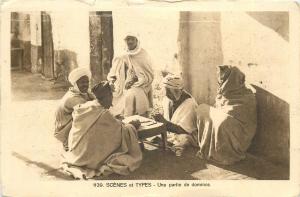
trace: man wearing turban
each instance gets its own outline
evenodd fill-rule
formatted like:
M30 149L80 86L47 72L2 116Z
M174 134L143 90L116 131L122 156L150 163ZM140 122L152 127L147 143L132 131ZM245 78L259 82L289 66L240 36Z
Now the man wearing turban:
M111 111L116 115L120 114L125 116L129 116L137 114L141 115L145 115L150 109L153 105L152 100L152 84L154 76L151 59L148 54L140 45L140 41L138 35L133 33L128 33L124 39L127 45L126 54L121 56L115 57L112 64L112 67L107 77L109 81L114 81L115 88L114 97L114 105Z
M54 136L60 141L61 141L65 150L68 150L68 138L69 132L71 128L72 122L72 117L73 107L79 104L81 104L94 99L94 95L89 91L89 81L91 77L91 74L88 68L77 68L72 70L68 77L68 79L72 86L63 97L60 102L55 114L55 131Z
M168 136L168 141L173 144L173 149L177 156L181 156L183 152L187 146L197 146L197 119L196 112L197 104L194 98L188 93L184 89L183 81L181 76L170 74L163 78L163 86L165 87L166 95L163 101L163 107L164 113L163 115L159 114L154 115L155 120L164 123L166 126L168 131L172 133L172 134Z

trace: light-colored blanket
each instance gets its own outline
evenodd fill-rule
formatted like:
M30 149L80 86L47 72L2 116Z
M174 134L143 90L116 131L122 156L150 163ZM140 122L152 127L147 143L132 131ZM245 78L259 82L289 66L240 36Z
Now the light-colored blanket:
M112 173L126 175L138 168L140 166L142 159L142 153L139 146L137 136L136 129L130 124L126 125L117 120L111 115L109 111L105 109L95 100L74 107L72 128L69 135L69 151L64 154L63 169L75 177L80 179L85 178L87 179Z
M246 88L244 83L245 77L243 73L236 67L230 67L231 71L226 81L221 84L216 99L216 106L214 107L204 104L199 105L197 109L198 123L198 140L200 148L199 154L204 158L221 164L228 165L241 160L245 157L245 153L250 145L253 137L256 131L256 100L254 95L251 90Z

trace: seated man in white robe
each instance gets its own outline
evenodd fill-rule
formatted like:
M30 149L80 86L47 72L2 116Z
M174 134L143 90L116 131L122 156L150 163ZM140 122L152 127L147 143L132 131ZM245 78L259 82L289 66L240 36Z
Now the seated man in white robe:
M89 179L98 176L107 175L111 173L116 173L122 175L127 175L139 167L142 159L142 153L138 142L137 129L140 125L139 121L134 121L129 124L125 124L115 118L108 110L112 104L112 93L111 88L108 82L101 82L92 89L97 99L77 106L74 108L73 117L73 122L71 130L69 134L69 151L65 153L64 157L63 166L64 171L79 179Z
M183 82L181 77L176 75L168 74L163 80L163 84L166 91L166 95L163 102L164 115L158 114L154 115L155 120L164 123L166 126L168 131L172 133L172 134L168 136L168 141L173 143L173 149L177 156L181 156L184 150L188 146L197 146L197 117L196 112L197 104L193 97L183 89Z
M118 115L120 114L126 117L129 116L138 114L139 115L147 115L153 105L152 100L152 84L154 76L151 59L147 52L140 46L140 42L137 35L129 33L124 39L126 43L127 47L126 54L121 56L115 57L112 63L112 67L107 77L109 81L114 81L115 88L113 106L111 110L114 115Z

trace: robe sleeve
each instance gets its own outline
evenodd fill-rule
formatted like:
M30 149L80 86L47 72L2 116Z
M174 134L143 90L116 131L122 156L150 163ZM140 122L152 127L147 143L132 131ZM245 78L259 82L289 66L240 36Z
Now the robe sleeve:
M73 111L74 106L76 106L76 105L85 103L86 101L85 99L79 96L75 96L77 97L73 97L66 100L64 104L64 108L67 113L72 113Z
M196 111L197 106L194 102L190 101L190 102L185 103L184 110L182 110L180 114L177 113L176 115L174 112L173 118L172 116L171 122L178 125L186 131L186 132L191 133L197 129L197 115L195 109ZM174 117L174 116L178 116L179 117Z

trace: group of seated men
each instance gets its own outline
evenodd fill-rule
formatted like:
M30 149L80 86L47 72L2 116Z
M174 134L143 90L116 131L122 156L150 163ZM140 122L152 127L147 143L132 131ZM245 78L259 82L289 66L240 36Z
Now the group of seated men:
M56 113L55 136L63 145L64 149L62 166L65 171L76 178L87 179L112 173L126 175L138 168L142 160L142 156L137 131L140 125L140 121L133 121L127 124L121 121L122 117L134 115L149 116L149 111L152 107L152 89L151 85L154 75L146 52L139 47L139 42L135 36L130 35L125 38L128 46L128 55L114 59L113 66L107 80L100 83L90 89L91 72L85 68L76 68L69 74L69 80L72 86L62 99ZM218 87L215 105L211 106L203 103L198 105L193 96L184 89L184 84L181 75L167 74L161 82L165 89L165 95L162 102L163 114L157 113L150 117L163 124L168 132L168 140L177 156L184 154L188 145L198 149L197 156L203 159L213 161L225 165L230 165L245 158L245 153L249 146L256 130L256 102L254 94L245 85L245 75L236 67L224 65L217 67L218 79Z

